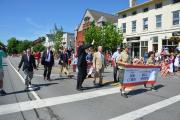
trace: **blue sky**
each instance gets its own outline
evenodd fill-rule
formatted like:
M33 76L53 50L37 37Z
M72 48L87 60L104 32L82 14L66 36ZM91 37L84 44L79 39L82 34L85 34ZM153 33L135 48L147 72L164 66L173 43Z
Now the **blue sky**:
M129 3L127 2L130 0L0 0L0 16L1 14L0 23L0 40L6 44L8 39L12 37L16 37L18 39L25 40L23 39L33 40L50 32L50 30L53 29L53 26L55 22L58 26L63 26L64 31L69 32L74 32L74 28L79 24L86 9L88 8L97 10L113 14L122 9L127 8ZM148 0L138 0L138 4L146 1Z

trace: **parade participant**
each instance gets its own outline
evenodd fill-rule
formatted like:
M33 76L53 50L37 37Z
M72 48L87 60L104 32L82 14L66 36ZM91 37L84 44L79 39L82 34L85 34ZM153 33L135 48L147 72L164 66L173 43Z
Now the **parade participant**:
M170 56L169 60L170 68L170 72L169 70L170 74L171 75L176 75L174 74L175 70L174 61L175 60L174 55L174 53L171 53Z
M27 49L26 54L23 55L19 64L18 69L19 67L18 71L19 71L23 63L23 71L25 75L25 86L26 84L25 90L31 90L31 81L33 77L33 70L36 69L36 65L34 56L31 54L31 50L29 49Z
M144 54L144 64L146 64L148 58L148 54L147 49Z
M180 66L179 58L180 60L180 54L177 54L174 62L175 70L177 72L179 70Z
M50 80L50 78L52 67L54 64L54 56L52 51L50 49L52 48L49 46L47 46L47 50L43 52L42 59L41 60L41 64L44 65L44 72L43 77L44 75L44 80L47 80L45 79Z
M84 45L84 42L81 42L79 48L78 47L78 51L77 55L78 59L77 65L78 69L77 84L76 89L80 91L83 90L82 83L83 85L83 82L87 75L87 69L86 54L85 49L86 49L92 46L93 44L94 46L94 39L90 45Z
M0 47L0 95L3 95L1 96L6 95L6 93L3 89L3 81L4 75L2 62L2 58L5 57L5 54L3 50L2 51Z
M39 66L41 56L41 54L38 50L34 55L35 59L37 63L37 69Z
M169 68L170 68L169 64L169 60L167 59L165 59L161 64L161 75L164 79L166 77L169 72Z
M148 53L148 57L149 57L147 60L146 65L155 65L155 58L154 51L153 53L152 51Z
M113 75L115 84L117 81L118 83L117 76L118 67L116 63L118 56L119 58L120 52L120 47L118 47L117 50L113 55L111 59L113 63Z
M111 55L109 51L107 50L105 55L106 65L108 66L110 63Z
M69 77L68 65L68 61L69 57L68 56L67 49L64 49L62 53L61 52L59 61L60 67L60 75L61 77L63 72Z
M155 55L153 51L152 51L148 53L148 57L149 57L147 60L146 66L147 65L155 65ZM154 84L152 84L151 90L155 89L154 88ZM145 89L146 88L146 84L144 84Z
M98 46L98 52L94 53L93 60L93 68L95 69L94 80L93 82L95 86L96 84L96 79L98 76L99 82L99 84L97 85L102 86L102 82L103 78L102 73L104 72L105 64L105 58L103 54L102 53L102 49L103 51L102 46Z
M128 46L124 46L124 48L123 53L122 51L119 57L118 56L117 62L119 70L119 73L118 78L120 82L121 86L121 95L126 98L128 97L125 91L125 87L123 85L123 81L124 77L123 79L125 68L124 66L130 63L130 61L131 63L130 58L128 54L129 49Z
M93 57L91 48L89 48L88 53L86 57L87 65L88 63L88 73L87 77L89 78L93 78L92 77L91 75L93 71L92 60L93 62Z

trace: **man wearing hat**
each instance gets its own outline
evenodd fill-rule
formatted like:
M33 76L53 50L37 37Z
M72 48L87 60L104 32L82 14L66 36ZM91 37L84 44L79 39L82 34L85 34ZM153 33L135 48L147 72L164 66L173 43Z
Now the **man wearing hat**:
M115 83L118 82L117 77L118 66L116 65L116 61L120 54L120 47L117 47L117 51L115 52L114 53L111 59L113 63L113 71L114 81Z
M119 72L118 78L121 84L123 84L124 74L125 67L124 66L130 63L130 56L128 54L129 49L128 46L124 46L124 49L121 53L117 60L117 61ZM125 97L126 99L128 97L126 93L125 92L125 87L122 86L121 91L121 95Z

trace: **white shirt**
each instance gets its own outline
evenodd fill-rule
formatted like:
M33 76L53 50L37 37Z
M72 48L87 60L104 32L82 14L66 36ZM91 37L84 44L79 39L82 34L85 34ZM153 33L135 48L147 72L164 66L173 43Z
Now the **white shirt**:
M27 57L29 63L29 57L31 56L27 54Z
M117 50L113 55L111 59L111 60L115 60L115 62L117 58L118 58L120 54Z
M100 59L102 60L102 64L104 64L104 55L100 52L98 52L99 54Z
M45 60L47 62L50 62L50 51L47 51L48 58L47 56Z

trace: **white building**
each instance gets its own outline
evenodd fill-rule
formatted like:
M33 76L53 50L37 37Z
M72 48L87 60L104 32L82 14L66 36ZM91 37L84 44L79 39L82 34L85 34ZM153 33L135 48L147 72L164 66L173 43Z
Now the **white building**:
M180 47L180 41L171 41L172 36L180 36L180 0L150 0L144 3L138 5L136 4L136 0L129 0L130 4L130 7L126 9L122 10L118 12L118 27L121 28L124 34L124 43L128 43L131 47L131 51L132 57L143 57L144 53L146 50L150 51L154 51L158 50L158 52L161 52L162 48L166 47L169 48L169 52L173 52L175 48Z
M75 37L74 33L64 32L63 36L62 45L64 48L74 48L75 46Z
M74 33L65 32L63 33L62 46L65 48L74 48L75 46L75 38ZM53 34L46 34L45 39L44 47L45 46L54 46L53 40L54 38L53 39Z
M54 46L53 39L53 34L47 34L46 33L44 46Z

